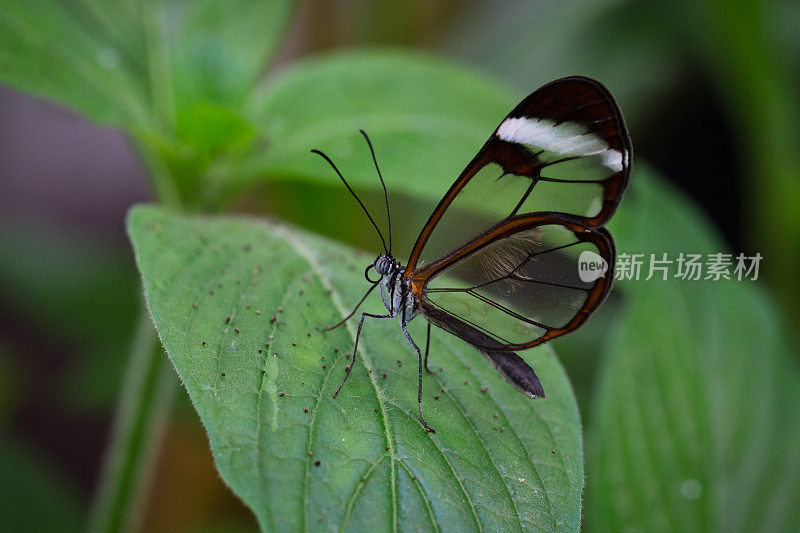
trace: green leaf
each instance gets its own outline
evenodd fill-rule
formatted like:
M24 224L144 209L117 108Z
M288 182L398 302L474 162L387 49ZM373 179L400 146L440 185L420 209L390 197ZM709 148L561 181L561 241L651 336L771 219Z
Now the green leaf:
M255 513L263 530L327 529L384 530L395 527L412 530L517 529L576 530L579 524L582 478L582 450L579 418L571 387L553 352L546 348L525 353L547 387L549 398L531 402L505 383L473 348L437 329L431 341L432 365L438 374L424 377L424 407L428 421L439 433L430 436L419 424L416 405L417 361L395 321L369 321L364 328L357 364L337 400L331 397L342 378L355 335L355 322L323 334L319 330L343 317L364 293L363 266L372 259L330 241L283 226L247 219L187 217L154 206L134 208L128 223L151 312L161 338L207 430L219 474ZM411 323L411 333L420 340L425 331L423 319ZM363 309L377 311L382 307L376 296Z
M259 129L267 145L244 165L221 169L218 178L223 185L237 191L243 185L283 178L326 183L332 183L331 169L310 152L314 147L330 154L356 186L367 184L374 187L376 180L375 170L359 129L367 130L380 154L379 162L387 179L402 180L407 192L431 197L430 179L441 179L448 185L474 155L513 104L513 99L507 91L477 72L441 60L410 52L363 50L332 55L296 63L254 95L246 115Z
M118 125L143 125L153 123L150 109L142 33L142 19L140 10L133 8L130 3L89 1L83 3L36 0L25 2L2 0L0 4L0 80L20 89L49 98L74 108L102 123Z
M222 3L211 0L164 0L148 2L130 2L34 0L23 2L0 0L0 81L73 107L97 121L126 128L168 134L177 111L208 102L231 106L240 105L264 69L277 44L290 13L291 2L287 0L266 1L234 0Z
M590 470L587 492L587 523L596 530L767 531L795 531L800 525L800 457L796 452L796 437L800 429L800 376L790 360L787 335L774 305L753 281L662 281L657 277L652 280L619 283L626 300L623 315L607 347L590 430ZM632 188L614 222L620 253L668 254L726 252L726 247L690 201L642 170L631 179Z
M264 71L285 31L293 4L292 0L272 0L264 1L242 0L183 0L165 3L169 14L177 14L182 18L170 47L172 53L170 62L174 71L174 85L177 109L184 109L198 103L213 102L239 108L250 95L255 84Z

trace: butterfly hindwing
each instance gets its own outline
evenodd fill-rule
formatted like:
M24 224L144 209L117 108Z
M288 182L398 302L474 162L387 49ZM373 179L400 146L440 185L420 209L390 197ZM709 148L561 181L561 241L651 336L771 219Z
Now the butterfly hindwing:
M605 229L585 227L578 218L553 213L515 216L491 228L434 263L416 271L411 279L413 291L423 316L445 316L481 334L473 339L467 338L458 331L454 332L480 349L523 349L532 347L576 329L602 301L610 290L615 256L614 241ZM486 345L476 344L476 339L491 339Z

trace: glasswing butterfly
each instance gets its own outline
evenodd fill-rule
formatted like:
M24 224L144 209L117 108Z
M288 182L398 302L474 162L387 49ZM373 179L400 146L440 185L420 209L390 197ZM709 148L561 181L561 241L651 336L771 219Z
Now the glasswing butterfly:
M325 330L336 328L352 317L373 289L378 286L387 314L361 313L351 362L334 397L338 395L354 364L363 323L366 318L398 318L404 335L419 356L418 407L423 428L433 433L422 413L422 370L427 368L431 323L468 342L495 367L502 377L530 399L546 396L536 373L515 351L534 347L577 329L611 292L615 255L614 239L604 226L614 213L628 182L632 163L632 147L621 112L605 86L590 78L578 76L563 78L542 86L517 105L504 119L440 201L420 233L405 267L392 256L391 223L386 188L369 137L363 132L383 188L389 225L388 244L371 215L328 156L315 149L332 167L359 204L379 234L384 250L365 271L365 277L372 285L347 318ZM428 319L425 355L408 332L407 325L418 314ZM588 260L600 268L587 276L581 269ZM373 269L378 278L369 277Z

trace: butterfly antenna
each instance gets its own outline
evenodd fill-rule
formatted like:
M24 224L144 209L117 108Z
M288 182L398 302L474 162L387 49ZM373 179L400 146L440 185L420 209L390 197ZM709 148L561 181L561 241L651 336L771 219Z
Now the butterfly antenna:
M384 250L388 256L389 252L387 248L385 240L374 220L365 206L347 182L342 174L328 156L319 150L313 149L311 152L319 155L328 162L328 163L335 171L351 194L357 201L376 230L381 240Z
M362 135L365 139L370 149L374 164L383 188L385 200L388 222L389 244L388 255L391 256L392 244L392 236L391 221L387 189L377 162L376 156L371 142L368 136L364 130L359 130Z

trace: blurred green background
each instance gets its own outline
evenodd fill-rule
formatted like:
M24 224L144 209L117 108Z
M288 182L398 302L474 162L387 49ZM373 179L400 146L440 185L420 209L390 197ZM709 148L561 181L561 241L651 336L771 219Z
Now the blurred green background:
M123 224L128 207L154 198L195 211L241 211L283 219L373 252L376 239L328 170L319 166L307 150L321 147L348 162L359 157L320 124L292 137L294 124L273 120L270 106L289 109L286 116L303 117L303 110L255 96L261 83L313 83L317 64L296 62L345 49L388 49L413 80L401 105L391 91L382 94L393 106L415 107L414 69L448 61L442 83L462 84L462 69L517 101L545 82L571 73L596 77L615 95L628 122L638 165L647 175L660 174L671 187L652 186L630 193L641 217L628 216L618 230L635 247L638 224L657 224L671 250L682 251L680 239L696 230L697 242L715 251L764 255L760 280L746 289L730 283L718 294L752 304L754 343L747 365L732 369L743 383L734 391L696 384L709 404L726 401L727 395L764 396L767 391L748 388L754 382L784 390L762 407L774 417L779 436L751 446L797 441L800 418L785 398L796 400L800 270L800 5L795 1L689 0L506 1L336 1L197 3L175 1L128 3L113 9L100 0L15 2L0 0L0 440L0 516L9 530L83 530L98 483L141 307L141 290ZM612 466L603 450L618 444L606 434L623 432L626 424L609 417L608 377L647 361L648 349L639 350L642 359L612 360L602 349L609 331L643 330L673 310L647 306L647 297L623 287L585 329L555 344L573 382L584 420L587 457L584 526L587 530L621 529L630 515L591 489L593 473ZM153 475L139 503L141 526L150 531L253 530L256 522L216 475L202 427L182 391L178 393L152 462ZM411 137L382 137L378 123L376 145L390 191L406 172L424 173L433 155ZM315 87L352 139L373 124L368 113L360 124L342 111L355 98L368 110L381 104L381 81ZM681 505L647 499L653 530L715 530L725 523L711 518L727 502L723 485L701 513L664 519ZM392 197L402 260L436 200L396 186ZM790 480L747 502L765 511L800 506L798 482ZM348 167L369 202L380 200L368 159ZM453 173L429 177L441 193L471 155L442 153L443 166ZM796 513L773 523L763 518L742 519L756 531L797 530ZM644 323L614 324L625 305L637 309ZM768 468L795 472L798 464L779 454ZM158 39L168 39L177 55L167 62L159 54ZM679 204L676 213L700 219L674 220L657 202ZM702 302L680 301L690 307L685 316L702 316ZM762 364L781 376L775 381L758 379ZM457 109L446 109L456 124L442 130L459 136ZM729 340L744 332L723 326L721 335ZM148 17L156 17L159 34L148 33ZM276 21L260 40L261 21ZM297 152L280 146L291 137ZM679 341L652 336L653 344ZM715 230L721 240L708 243Z

